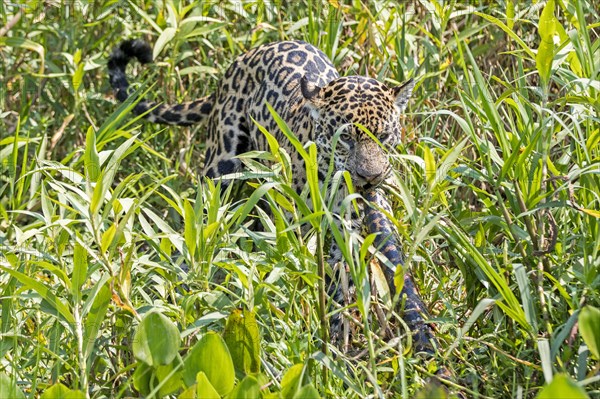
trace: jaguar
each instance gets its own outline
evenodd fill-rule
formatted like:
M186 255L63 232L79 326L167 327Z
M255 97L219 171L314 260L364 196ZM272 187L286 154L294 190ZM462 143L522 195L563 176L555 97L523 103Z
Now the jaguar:
M267 139L258 126L262 126L273 135L290 156L294 188L300 192L307 183L304 160L279 127L267 104L282 118L301 143L314 142L318 147L317 164L319 181L324 182L333 165L333 172L348 171L355 190L360 193L379 186L389 175L391 170L388 149L397 146L401 139L401 116L411 96L415 83L413 78L400 85L390 87L372 78L361 76L341 76L327 56L315 46L302 41L281 41L259 46L237 57L227 69L213 92L205 97L178 104L163 104L143 99L136 103L132 113L144 116L149 122L185 126L202 123L207 127L207 138L203 175L210 178L225 178L241 170L242 164L238 156L249 151L269 151ZM126 74L126 66L134 58L144 64L152 62L152 49L146 42L139 40L126 40L113 50L108 62L109 79L117 99L122 102L127 101L132 92ZM333 240L329 255L329 264L335 265L342 261L341 252ZM351 215L351 225L360 227L362 214ZM342 295L338 289L333 293L334 301L341 303ZM339 317L332 320L332 324L339 324Z

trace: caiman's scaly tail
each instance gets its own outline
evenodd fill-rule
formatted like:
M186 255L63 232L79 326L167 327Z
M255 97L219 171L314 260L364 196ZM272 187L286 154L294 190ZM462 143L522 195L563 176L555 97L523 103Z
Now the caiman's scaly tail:
M162 104L158 105L157 103L143 100L137 103L132 111L137 115L146 113L145 118L152 122L165 124L186 126L204 122L212 110L214 103L214 95L210 95L195 101L170 105ZM136 58L140 63L145 64L152 62L152 50L149 44L140 40L126 40L113 50L108 62L109 79L112 87L115 91L115 95L118 100L122 102L126 101L129 96L129 83L127 79L125 71L127 65L132 58Z

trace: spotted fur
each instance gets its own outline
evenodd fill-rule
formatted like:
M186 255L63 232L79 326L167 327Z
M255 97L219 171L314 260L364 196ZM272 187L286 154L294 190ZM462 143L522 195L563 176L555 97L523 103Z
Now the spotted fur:
M400 114L406 106L414 85L413 80L391 89L372 78L360 76L341 77L325 54L310 44L299 41L283 41L260 46L238 57L227 70L214 93L198 100L174 105L157 104L147 101L140 101L134 109L135 114L146 114L146 119L152 122L176 125L207 124L208 134L204 175L214 178L238 171L241 165L236 156L251 150L268 150L266 139L253 122L251 118L274 134L280 143L292 154L296 188L302 188L306 182L302 161L277 126L264 103L269 102L302 142L315 141L319 147L319 171L322 179L327 171L333 154L335 170L349 170L357 187L377 185L387 177L390 166L385 150L356 124L362 125L386 147L393 147L400 142ZM119 100L126 101L129 86L124 69L133 57L144 63L151 62L151 48L144 42L134 40L124 42L114 50L108 63L110 82ZM333 152L332 138L341 129L341 139Z
M252 150L269 150L267 140L252 120L266 128L290 154L295 188L299 191L305 186L306 178L303 160L278 127L265 104L269 103L288 125L302 143L313 141L318 145L318 173L321 180L325 178L332 163L335 171L348 171L356 188L361 192L377 186L389 175L390 165L386 150L399 144L401 137L400 117L411 95L415 83L411 80L402 85L390 88L374 79L362 76L340 77L332 63L323 52L312 45L301 41L283 41L260 46L239 56L226 71L214 92L206 97L187 103L168 105L142 101L135 106L134 113L145 114L145 118L152 122L176 125L207 124L207 137L204 175L214 179L240 170L241 163L237 156ZM145 64L151 61L151 48L144 42L134 40L124 42L113 51L108 63L110 82L119 101L128 99L129 87L124 68L133 57ZM341 262L341 253L334 243L330 252L330 264ZM361 224L361 215L354 215L354 225Z

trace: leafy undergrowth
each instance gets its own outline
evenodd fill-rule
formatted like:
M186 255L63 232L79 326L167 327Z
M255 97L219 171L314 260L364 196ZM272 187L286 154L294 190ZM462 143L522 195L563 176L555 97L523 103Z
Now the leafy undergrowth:
M427 382L439 364L453 371L456 381L446 385L470 398L597 397L600 393L600 237L599 233L600 49L598 8L591 1L481 2L471 5L432 1L307 2L290 2L65 2L1 3L0 190L0 397L129 397L134 396L229 397L258 394L267 397L444 397L445 393ZM405 145L392 152L395 180L387 189L410 269L434 320L441 345L435 360L415 355L400 320L391 323L398 340L381 340L376 317L361 317L360 340L349 355L323 339L318 250L331 236L332 215L326 210L330 193L305 192L299 197L290 188L290 170L286 155L277 148L243 157L247 168L236 190L220 188L200 178L204 128L166 128L137 121L110 96L105 64L112 47L128 37L143 37L153 44L157 64L131 69L150 98L172 102L206 96L235 56L262 43L289 38L306 40L323 49L343 74L366 74L395 85L412 76L419 80L405 120ZM369 270L373 265L364 241L351 232L342 232L352 276L358 287L355 317L372 310Z

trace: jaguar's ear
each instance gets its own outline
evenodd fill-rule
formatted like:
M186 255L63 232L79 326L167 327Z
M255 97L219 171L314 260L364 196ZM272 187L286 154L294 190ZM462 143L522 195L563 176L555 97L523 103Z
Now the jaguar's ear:
M300 86L302 95L306 100L306 105L310 110L311 116L315 119L319 119L319 108L321 104L322 106L321 88L314 83L309 81L306 76L303 76L300 81Z
M410 79L401 85L395 87L391 89L392 95L394 96L396 105L398 106L401 112L406 108L409 98L410 100L415 83L414 79Z
M304 98L312 102L320 100L320 94L321 88L314 83L313 82L309 82L306 76L303 76L300 81L300 85L302 94Z

